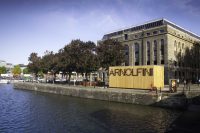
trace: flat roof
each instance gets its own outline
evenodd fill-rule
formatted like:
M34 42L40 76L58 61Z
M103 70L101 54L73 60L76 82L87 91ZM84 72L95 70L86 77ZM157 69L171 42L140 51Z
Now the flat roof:
M180 26L179 26L172 22L164 18L160 19L157 19L153 20L140 24L135 25L130 27L122 28L123 29L116 30L112 32L110 32L104 35L103 39L105 38L106 40L106 37L112 37L112 36L121 34L125 31L136 31L145 29L149 29L151 28L160 26L165 25L169 25L184 32L185 32L190 35L194 37L199 39L200 41L200 36L190 31L185 29Z

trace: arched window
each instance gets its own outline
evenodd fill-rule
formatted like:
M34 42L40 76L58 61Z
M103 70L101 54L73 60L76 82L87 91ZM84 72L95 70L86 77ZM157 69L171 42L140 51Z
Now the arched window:
M164 39L161 39L161 50L160 48L161 52L160 51L161 54L161 64L164 64Z
M175 40L174 45L174 54L176 57L177 53L177 42Z
M157 62L157 42L158 41L154 40L154 46L153 44L154 48L153 46L154 50L154 63L156 66Z
M147 47L146 45L147 49L147 65L150 65L150 43L151 42L147 41Z
M181 43L179 41L178 46L178 48L181 48Z
M135 43L135 65L139 65L139 44L137 43Z

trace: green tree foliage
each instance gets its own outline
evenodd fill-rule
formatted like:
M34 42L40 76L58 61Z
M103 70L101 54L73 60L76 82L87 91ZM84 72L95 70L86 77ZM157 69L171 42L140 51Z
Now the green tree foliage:
M87 76L87 74L97 70L99 62L98 64L98 62L96 54L96 46L93 42L89 41L87 42L81 43L83 44L79 46L80 48L81 49L79 55L80 53L79 57L80 55L79 62L77 68L77 72L84 73L86 73L86 78Z
M54 51L46 51L44 55L41 60L41 70L45 73L50 72L54 72L56 69L57 59L54 53L52 52Z
M188 68L199 69L200 67L200 43L196 43L190 48L186 47L184 54L181 53L183 52L179 52L176 57L177 59L177 65Z
M6 67L2 66L1 68L0 66L0 74L4 74L8 71L6 71Z
M39 57L37 53L31 53L28 59L29 60L28 69L31 71L29 72L35 73L36 77L37 77L39 70L40 72L41 66L41 57Z
M14 68L12 69L12 73L15 75L20 75L22 71L21 70L20 66L18 65L14 66Z
M86 73L86 75L91 72L97 69L97 63L95 51L96 46L93 42L89 41L88 42L84 42L78 39L77 40L73 40L67 45L62 49L60 50L58 54L59 60L58 66L65 72L67 72L69 75L70 78L72 71L74 71L82 73Z
M200 43L198 43L200 42L196 43L190 48L186 47L185 51L183 52L179 52L176 57L177 59L177 63L176 61L175 66L180 66L182 70L188 71L188 70L192 71L196 73L199 73L200 71ZM184 77L187 78L194 78L192 77ZM200 76L199 74L198 78ZM192 80L197 80L195 79L194 79Z
M74 40L72 40L69 44L65 46L56 53L55 54L51 51L46 51L44 55L42 58L37 55L37 53L32 53L30 54L28 67L29 71L34 73L37 75L40 70L44 73L51 72L56 73L60 71L62 71L65 75L65 73L69 74L69 81L73 71L75 71L79 73L86 73L86 75L92 72L97 70L100 66L101 67L108 69L109 66L113 66L120 65L125 62L124 57L125 57L124 48L120 42L112 40L107 40L101 43L100 43L98 47L96 47L95 43L90 41L85 42L78 39Z
M24 68L26 69L23 69L23 74L29 74L30 72L28 68Z
M114 40L108 39L110 40L106 40L100 43L97 47L97 52L96 50L98 58L98 59L101 67L106 68L108 71L109 66L118 66L125 62L125 53L124 51L125 47L119 42Z

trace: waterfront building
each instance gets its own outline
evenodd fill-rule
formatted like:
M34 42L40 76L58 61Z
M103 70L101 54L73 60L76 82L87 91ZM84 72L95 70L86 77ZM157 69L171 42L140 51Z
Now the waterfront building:
M2 66L6 67L6 61L2 60L0 60L0 67L4 67Z
M23 74L23 70L28 67L27 66L27 65L22 64L18 64L20 68L22 71Z
M0 60L0 67L5 67L7 71L7 73L11 73L11 69L15 66L11 63L7 63L6 61L2 60Z
M185 68L177 63L177 54L180 52L183 56L184 54L186 47L191 48L195 43L200 41L200 36L197 35L165 19L160 19L148 22L127 28L115 31L104 35L102 41L109 39L113 39L121 42L125 47L126 59L125 66L150 65L160 65L164 66L164 72L165 84L168 84L169 80L173 78L182 80L185 79L198 79L200 75L199 70L194 70Z

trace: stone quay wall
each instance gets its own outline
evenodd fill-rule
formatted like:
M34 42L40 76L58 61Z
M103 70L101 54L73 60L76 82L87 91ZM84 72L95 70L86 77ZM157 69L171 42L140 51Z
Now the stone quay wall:
M149 92L138 90L129 89L109 88L100 88L84 87L78 86L58 85L50 84L30 83L23 82L19 83L14 83L14 88L16 89L20 89L50 93L76 97L94 99L115 102L127 103L132 104L149 105L168 108L181 109L185 108L187 103L187 99L184 97L180 95L177 96L173 94L166 94L160 93L156 94L155 92Z

